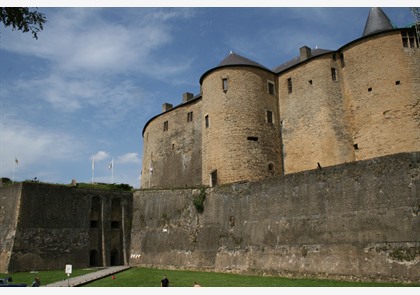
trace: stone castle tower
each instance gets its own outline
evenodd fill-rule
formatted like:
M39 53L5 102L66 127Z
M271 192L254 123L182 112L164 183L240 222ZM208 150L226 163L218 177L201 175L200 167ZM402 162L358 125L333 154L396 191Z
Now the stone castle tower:
M380 8L371 8L362 36L336 50L313 49L302 46L299 56L273 69L269 69L253 61L232 52L215 67L204 73L200 78L201 92L197 95L185 92L182 104L175 106L164 104L162 113L149 120L143 130L144 143L141 187L180 187L200 185L211 185L247 181L255 181L275 175L281 175L406 152L419 151L420 143L419 121L420 105L420 51L415 26L400 28L393 27L389 19Z

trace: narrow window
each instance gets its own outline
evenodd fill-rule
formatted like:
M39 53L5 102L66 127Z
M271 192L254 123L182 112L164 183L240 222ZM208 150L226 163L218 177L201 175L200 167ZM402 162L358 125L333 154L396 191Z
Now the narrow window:
M287 79L288 93L292 93L292 79L290 78Z
M370 86L368 89L368 92L371 92L372 90L372 88Z
M258 137L253 136L249 136L248 138L247 136L247 140L252 141L258 141Z
M333 61L336 61L336 55L335 52L332 56Z
M410 48L419 47L419 45L417 42L416 34L414 30L413 31L403 32L401 32L401 37L403 44L404 47Z
M310 85L313 85L313 81L311 80L308 81Z
M403 47L410 48L420 47L419 46L419 45L415 36L415 32L413 31L409 31L405 32L401 32Z
M270 172L274 172L274 164L272 163L271 162L268 166L268 171Z
M228 80L227 78L223 78L222 81L223 92L224 91L226 93L228 89Z
M275 86L273 82L268 82L268 93L271 95L275 95Z
M396 85L400 85L400 81L398 79L395 83Z
M212 187L216 185L217 185L217 170L215 170L211 172L210 175L210 186Z
M408 44L408 39L406 33L407 32L401 32L402 38L403 47L407 47L405 48L409 47Z
M209 117L207 114L205 117L205 127L208 128L209 126Z
M335 68L331 68L331 72L332 80L335 81L337 80L336 71L336 69Z
M354 149L354 150L358 150L358 144L357 143L353 145Z
M273 115L272 111L267 111L267 123L273 124Z
M163 131L168 131L168 121L165 121L164 124Z
M114 229L118 229L120 225L119 222L120 221L111 221L111 228Z
M342 52L340 55L341 65L341 67L345 67L344 55Z
M193 112L188 112L187 115L187 120L188 122L192 122L193 120Z

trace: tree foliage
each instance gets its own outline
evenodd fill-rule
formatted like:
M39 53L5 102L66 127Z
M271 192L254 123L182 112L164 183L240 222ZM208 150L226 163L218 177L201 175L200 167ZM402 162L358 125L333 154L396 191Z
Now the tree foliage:
M0 21L7 27L11 26L13 30L19 30L25 33L28 32L32 32L33 38L38 39L37 33L41 30L43 30L43 27L46 22L46 18L45 15L37 11L31 11L26 7L0 7Z

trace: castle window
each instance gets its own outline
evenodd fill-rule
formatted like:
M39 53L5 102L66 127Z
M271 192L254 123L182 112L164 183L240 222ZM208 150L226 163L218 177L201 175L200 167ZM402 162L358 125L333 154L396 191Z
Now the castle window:
M311 80L308 81L310 85L313 85L313 81Z
M226 93L228 89L228 79L226 78L222 78L222 83L223 91Z
M163 131L168 131L168 121L165 121L164 124Z
M402 38L403 47L410 48L412 48L419 47L419 43L418 45L417 42L414 31L407 31L405 32L401 32Z
M267 111L267 116L266 120L267 118L267 123L272 124L274 123L273 119L273 115L272 111Z
M340 55L341 65L341 67L345 67L344 55L342 52Z
M274 164L273 163L269 163L268 167L268 171L270 172L274 172Z
M292 80L293 79L289 78L287 80L288 93L292 93Z
M275 95L275 86L273 82L269 81L268 82L267 84L268 88L268 93L271 95Z
M398 80L396 81L395 82L396 85L400 85L400 81Z
M216 185L217 185L217 170L213 170L210 174L210 186L212 187Z
M368 92L371 92L372 90L372 88L370 86L368 89Z
M209 126L209 117L207 114L205 117L205 127L208 128Z
M333 61L336 61L336 55L335 52L332 56Z
M332 80L335 81L337 80L336 69L335 68L331 68L331 72Z
M90 223L90 228L98 228L98 221L96 220L91 220Z
M247 140L252 141L258 141L258 137L253 136L249 136L248 138L247 136Z
M119 229L120 225L119 221L111 221L111 228L114 229Z
M187 115L187 120L188 122L192 122L193 120L193 112L188 112Z
M358 150L359 148L358 149L358 144L357 143L353 145L354 149L354 150Z

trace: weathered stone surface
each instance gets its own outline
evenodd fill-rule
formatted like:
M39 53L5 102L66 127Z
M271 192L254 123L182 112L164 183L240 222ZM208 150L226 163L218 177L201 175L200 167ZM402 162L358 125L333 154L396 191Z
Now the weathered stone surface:
M130 264L159 267L199 269L217 271L245 272L300 276L341 277L370 280L375 279L420 281L420 197L418 193L420 178L420 153L408 153L346 164L267 179L259 182L238 183L206 189L206 196L203 214L197 213L192 201L200 194L200 190L185 189L175 190L142 190L134 193L133 229Z

